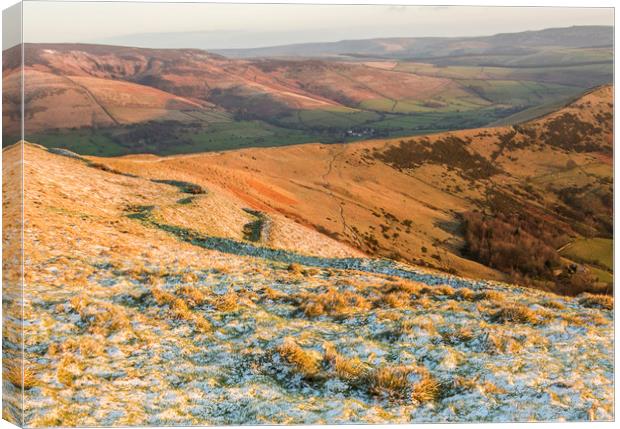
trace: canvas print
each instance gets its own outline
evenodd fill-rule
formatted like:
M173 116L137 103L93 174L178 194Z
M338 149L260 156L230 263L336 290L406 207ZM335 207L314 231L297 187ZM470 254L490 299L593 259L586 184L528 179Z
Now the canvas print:
M613 240L613 9L517 7L23 1L3 12L3 151L3 419L27 427L291 424L342 424L561 421L609 421L614 419Z

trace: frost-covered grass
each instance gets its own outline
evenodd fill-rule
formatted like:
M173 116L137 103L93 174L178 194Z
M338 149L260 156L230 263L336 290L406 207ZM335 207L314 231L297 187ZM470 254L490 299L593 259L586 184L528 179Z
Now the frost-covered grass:
M3 356L9 364L5 367L3 416L18 421L22 386L25 394L25 424L29 426L88 426L427 422L559 420L609 420L613 418L613 298L591 295L567 298L515 286L423 272L404 264L364 258L338 251L311 254L231 239L215 240L207 227L188 234L187 225L199 224L201 212L179 212L179 192L172 186L91 168L71 158L57 156L25 146L29 162L23 166L30 185L24 196L28 209L24 231L25 272L24 311L25 379L21 377L19 346L21 342L21 290L8 289L4 297ZM174 229L160 219L162 206L188 217ZM217 197L212 189L200 198ZM240 216L238 225L241 229L246 219Z
M334 269L291 270L287 265L249 259L251 267L170 272L163 267L122 271L100 263L90 279L103 287L99 293L32 300L30 329L47 325L49 334L28 336L27 349L36 380L26 391L28 422L35 426L58 424L66 425L311 423L447 421L580 420L613 418L612 311L590 307L591 298L569 299L501 284L459 281L458 286L432 285L382 275ZM107 294L104 287L116 283L126 284Z

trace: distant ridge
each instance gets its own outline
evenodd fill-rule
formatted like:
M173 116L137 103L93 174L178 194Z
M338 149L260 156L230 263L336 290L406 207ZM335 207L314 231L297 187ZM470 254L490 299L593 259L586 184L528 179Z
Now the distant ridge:
M324 43L307 43L247 49L216 49L211 51L230 57L245 58L270 56L277 57L297 57L301 56L314 57L359 55L364 56L398 59L422 58L427 59L455 56L476 55L500 55L531 54L545 47L586 48L610 46L613 44L613 26L574 26L513 33L502 33L490 36L466 37L410 37L380 38L361 40L346 40Z

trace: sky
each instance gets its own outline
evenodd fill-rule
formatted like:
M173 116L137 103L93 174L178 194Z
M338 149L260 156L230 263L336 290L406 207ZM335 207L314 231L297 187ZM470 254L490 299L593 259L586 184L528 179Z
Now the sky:
M24 5L24 41L29 42L69 42L114 44L145 47L217 49L234 48L248 48L307 42L321 42L382 37L452 36L474 36L577 25L613 25L613 10L609 8L478 7L464 6L406 6L257 4L141 3L78 2L54 2L26 1Z

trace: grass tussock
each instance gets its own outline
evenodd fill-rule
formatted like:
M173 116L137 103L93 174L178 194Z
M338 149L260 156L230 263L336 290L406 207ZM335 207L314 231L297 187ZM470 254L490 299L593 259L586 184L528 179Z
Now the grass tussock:
M591 308L595 308L607 310L613 310L614 304L614 300L612 296L606 295L600 295L596 294L584 293L579 298L579 304L585 307Z
M476 294L474 300L477 301L481 301L486 300L484 301L499 302L503 302L505 299L505 295L500 292L492 290L488 290L486 291L480 292Z
M421 308L423 309L427 309L431 308L434 304L432 300L427 297L422 297L416 301L416 305Z
M494 333L490 333L492 334L486 336L486 351L493 354L496 353L509 353L514 354L520 352L523 348L523 344L507 336Z
M425 299L425 295L434 293L434 289L436 289L423 284L411 281L397 281L388 283L382 288L381 293L382 295L375 301L375 305L380 307L397 308L408 308L416 301Z
M565 314L560 315L560 318L570 325L582 327L593 326L603 326L612 322L602 315L598 314L583 314L581 315Z
M287 268L287 272L288 271L293 274L298 275L302 275L303 271L304 271L302 266L300 264L296 263L290 263Z
M429 374L425 374L421 380L414 384L411 390L411 400L415 403L421 404L438 400L440 397L442 389L441 383Z
M349 291L341 292L331 287L326 293L316 294L302 294L300 307L307 317L317 317L323 315L327 315L337 317L345 317L371 308L371 304L367 299L362 296Z
M567 307L566 306L560 302L555 300L546 300L540 303L544 307L555 310L563 310Z
M525 306L518 304L505 304L498 310L490 315L490 320L497 323L516 323L537 325L542 323L544 319L539 313Z
M192 311L184 300L172 294L157 288L153 288L152 291L153 296L158 305L162 306L167 305L176 319L193 322L197 329L203 332L212 332L212 326L210 322L200 315Z
M266 286L261 291L264 299L267 299L273 301L277 301L283 299L287 297L287 294L272 288L268 286Z
M122 308L111 303L94 301L84 295L75 295L69 302L71 308L79 314L81 319L88 325L88 329L92 334L97 335L108 336L112 333L130 328L130 322L126 314Z
M398 324L397 331L400 335L408 335L415 334L422 330L431 335L437 335L436 325L430 320L421 318L417 318L415 319L405 319L401 320Z
M455 295L456 291L455 289L448 285L440 285L433 288L432 289L433 294L439 296L447 296L451 297Z
M70 354L65 354L61 359L58 365L56 373L57 379L59 382L67 386L72 386L75 379L81 375L82 369L80 363L76 357Z
M181 281L185 283L196 283L199 279L196 273L191 271L184 271L181 275Z
M411 296L404 292L390 292L385 294L380 298L379 303L391 308L406 308L410 307L411 301Z
M429 286L424 284L411 281L399 281L386 284L381 291L382 295L374 303L379 306L386 306L392 308L407 308L414 304L423 308L428 308L433 304L430 299L434 297L447 297L451 299L461 300L465 299L470 300L475 300L475 293L469 289L456 289L448 285Z
M214 302L214 305L217 310L223 312L230 312L234 311L238 309L239 297L235 292L228 292L225 294L217 297Z
M457 345L462 343L466 343L470 341L475 338L474 332L469 328L464 327L460 327L460 328L446 332L442 333L441 335L444 341L445 342L450 345Z
M411 281L407 281L403 280L392 283L388 283L385 292L386 293L400 292L405 293L414 297L419 297L430 292L431 292L431 288L424 284Z
M395 400L411 401L413 403L420 404L435 401L441 397L442 386L426 369L411 365L401 365L399 366L389 366L376 369L371 376L370 391L373 394Z
M28 390L40 384L33 369L27 366L22 366L22 362L15 362L10 362L5 364L3 378L8 381L17 388L21 389Z
M284 339L283 343L276 348L277 353L289 364L293 366L295 370L305 378L314 378L320 373L320 364L321 358L317 354L305 350L297 344L295 340L289 337Z
M477 295L476 294L473 290L469 289L470 288L462 287L464 288L459 288L454 294L456 298L461 300L468 301L473 301L475 300Z
M177 290L177 294L184 298L189 306L193 307L201 305L207 301L207 297L197 288L193 286L188 284L184 284Z
M103 345L101 340L92 336L80 336L78 337L69 337L64 343L54 343L49 346L47 351L48 355L53 356L60 354L69 352L72 353L79 353L83 358L94 357L102 355L104 350Z
M320 270L319 270L315 268L304 268L301 264L295 263L290 263L287 267L287 271L297 276L304 276L302 277L314 276L320 273Z
M448 300L438 305L438 308L443 312L456 312L454 313L461 311L461 307L459 303L456 301L452 300Z
M329 343L325 343L323 346L324 352L324 360L333 370L338 378L346 382L356 384L362 381L367 376L369 369L362 361L357 358L348 358L338 353L333 345Z
M501 395L506 393L506 390L489 381L485 381L485 382L479 385L480 389L484 391L486 394Z
M411 385L410 378L414 376L418 373L417 367L413 366L388 366L376 369L372 373L371 377L370 392L376 395L393 399L397 399L401 400L406 398L409 392Z

